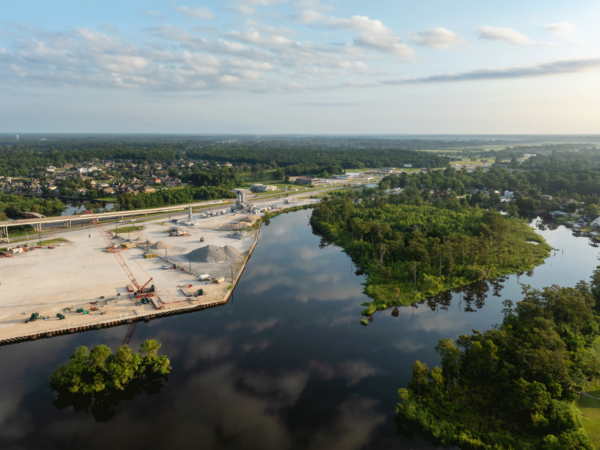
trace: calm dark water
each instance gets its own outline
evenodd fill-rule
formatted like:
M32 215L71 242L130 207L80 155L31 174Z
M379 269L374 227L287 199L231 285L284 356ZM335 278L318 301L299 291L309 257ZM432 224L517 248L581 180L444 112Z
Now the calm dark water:
M4 449L146 449L150 448L257 449L424 449L435 448L414 435L413 440L397 435L394 419L397 388L404 387L411 374L410 364L417 358L432 367L439 362L433 348L442 337L455 338L474 329L483 330L501 321L502 299L520 300L521 296L519 281L539 288L553 284L573 285L580 279L589 278L597 263L598 249L589 246L586 239L573 237L567 228L540 231L558 251L530 275L511 276L494 284L483 283L415 306L377 313L367 327L360 324L361 303L368 300L362 293L363 276L357 276L349 258L335 246L320 246L321 240L308 225L306 210L279 216L261 231L260 241L237 288L232 301L220 308L138 324L130 344L136 348L143 339L154 338L163 343L161 351L170 357L174 370L158 394L142 393L119 401L110 420L70 408L59 410L52 403L56 396L49 388L49 377L53 370L66 362L77 345L95 346L103 343L116 350L127 333L127 326L4 347L0 347L0 447Z

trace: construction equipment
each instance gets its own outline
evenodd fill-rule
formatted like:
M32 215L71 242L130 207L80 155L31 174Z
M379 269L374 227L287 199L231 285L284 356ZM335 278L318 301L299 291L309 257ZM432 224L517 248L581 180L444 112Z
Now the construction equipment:
M61 313L57 313L57 318L58 316L59 320L64 320L65 318L66 317L62 314Z
M35 313L32 313L28 321L25 322L31 322L36 321L41 319L40 314L37 312L33 312Z
M135 298L138 298L152 296L154 292L154 286L147 288L153 279L151 278L142 286L139 285L133 274L125 262L120 253L108 250L115 255L115 257L136 289L134 293ZM113 247L109 234L92 210L86 210L85 214L91 216L92 221L105 241L108 249L112 249Z

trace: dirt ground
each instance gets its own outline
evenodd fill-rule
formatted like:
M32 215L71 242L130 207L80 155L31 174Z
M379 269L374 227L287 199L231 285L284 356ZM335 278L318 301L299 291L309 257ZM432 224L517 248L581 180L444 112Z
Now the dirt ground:
M69 242L50 250L48 246L0 260L0 340L19 336L62 328L76 327L138 315L150 314L157 311L152 305L135 306L135 302L131 300L126 286L132 283L113 254L105 251L106 243L97 230L89 229L69 232L61 235ZM232 280L232 274L237 275L254 241L254 236L241 240L225 237L231 232L219 232L194 228L184 228L191 236L171 237L165 232L171 226L166 222L145 222L146 229L129 235L132 241L139 236L155 242L160 240L174 246L167 250L155 250L159 258L145 259L143 255L145 248L135 248L120 254L139 284L143 285L151 278L158 295L168 310L190 305L179 287L202 289L208 294L200 298L200 303L209 303L223 299ZM214 277L224 276L226 281L220 284L200 282L198 278L189 274L189 261L181 255L208 244L220 246L230 245L241 251L243 255L235 261L226 261L214 264L192 263L192 273L207 273ZM187 270L161 269L166 263L165 258L171 263L180 263ZM48 319L29 323L24 323L35 311ZM91 301L98 301L98 311L91 311ZM86 315L75 313L79 307L90 312ZM55 315L60 312L66 315L66 319L60 321ZM107 305L106 300L115 300ZM72 312L63 312L70 307ZM200 243L200 236L206 239Z
M105 250L106 242L95 228L69 230L59 235L69 241L50 250L48 246L8 258L0 258L0 340L61 329L71 328L156 313L153 304L136 306L127 289L127 285L132 284L116 257ZM230 237L232 231L218 231L220 227L239 219L239 215L229 213L212 219L200 219L198 214L193 215L193 221L198 223L197 227L178 226L190 235L170 238L168 230L176 225L163 218L145 222L137 222L144 230L123 234L112 242L134 241L140 237L154 242L163 241L173 246L166 250L154 250L158 257L150 259L143 257L146 249L143 245L119 253L139 284L144 285L150 278L165 309L177 309L220 301L226 298L233 282L241 270L256 239L256 230L243 240ZM235 260L211 263L190 262L184 255L206 245L231 246L241 251L241 256ZM206 294L191 304L180 288L189 290L194 291L202 288ZM208 274L213 278L224 277L225 281L220 284L198 280L198 274ZM25 323L35 311L47 319ZM313 202L316 200L302 199L290 205L295 206ZM162 269L165 264L178 264L180 269ZM56 317L58 312L67 316L63 321ZM90 313L86 314L76 313L78 307ZM98 311L91 311L94 305Z

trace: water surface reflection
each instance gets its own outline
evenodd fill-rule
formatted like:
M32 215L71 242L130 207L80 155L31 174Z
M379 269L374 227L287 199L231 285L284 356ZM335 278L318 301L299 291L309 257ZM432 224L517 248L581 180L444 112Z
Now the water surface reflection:
M49 389L49 375L67 361L76 346L105 344L115 350L122 342L128 328L120 327L0 348L0 444L3 449L75 448L128 448L284 449L435 448L417 436L397 429L394 411L397 389L406 385L411 373L410 365L416 358L433 367L439 360L433 349L439 339L488 328L501 321L502 299L521 299L521 281L538 288L553 284L572 285L581 278L588 277L596 266L597 251L563 228L539 230L554 248L566 247L564 252L554 252L544 265L529 273L478 283L428 299L412 307L394 308L374 316L366 328L360 324L361 303L369 300L362 293L364 278L340 249L320 239L307 224L306 210L277 217L261 231L260 242L231 300L221 308L161 319L138 325L130 344L134 346L151 337L163 343L162 351L172 360L173 372L158 391L140 391L125 400L116 398L104 416L71 408L57 409L53 404L56 395Z

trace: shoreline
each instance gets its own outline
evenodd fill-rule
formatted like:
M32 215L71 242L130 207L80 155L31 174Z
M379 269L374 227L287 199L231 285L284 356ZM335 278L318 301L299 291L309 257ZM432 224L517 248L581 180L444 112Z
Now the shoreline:
M112 318L104 320L91 320L85 324L52 328L26 333L18 333L14 336L0 339L0 346L4 346L29 341L41 339L47 339L68 334L72 334L126 325L139 322L144 322L169 316L189 313L217 307L227 304L244 272L247 264L257 246L261 227L264 222L264 214L260 221L253 243L244 256L231 283L231 289L227 289L225 284L226 293L219 299L203 303L197 300L193 303L182 301L179 307L169 303L169 309L144 311L137 311L126 317ZM311 207L311 203L304 205L296 205L274 211L269 218L273 218L282 213L292 212Z
M40 339L45 339L68 334L72 334L120 326L144 321L147 322L151 320L169 316L183 314L216 307L226 304L233 293L257 244L260 233L260 226L257 231L255 241L249 250L243 261L241 266L233 280L231 289L227 289L226 295L220 300L205 303L174 307L173 309L152 311L153 312L143 313L130 317L119 319L111 319L107 320L79 326L75 326L46 330L35 333L0 340L0 346L4 346L27 341L32 341Z

